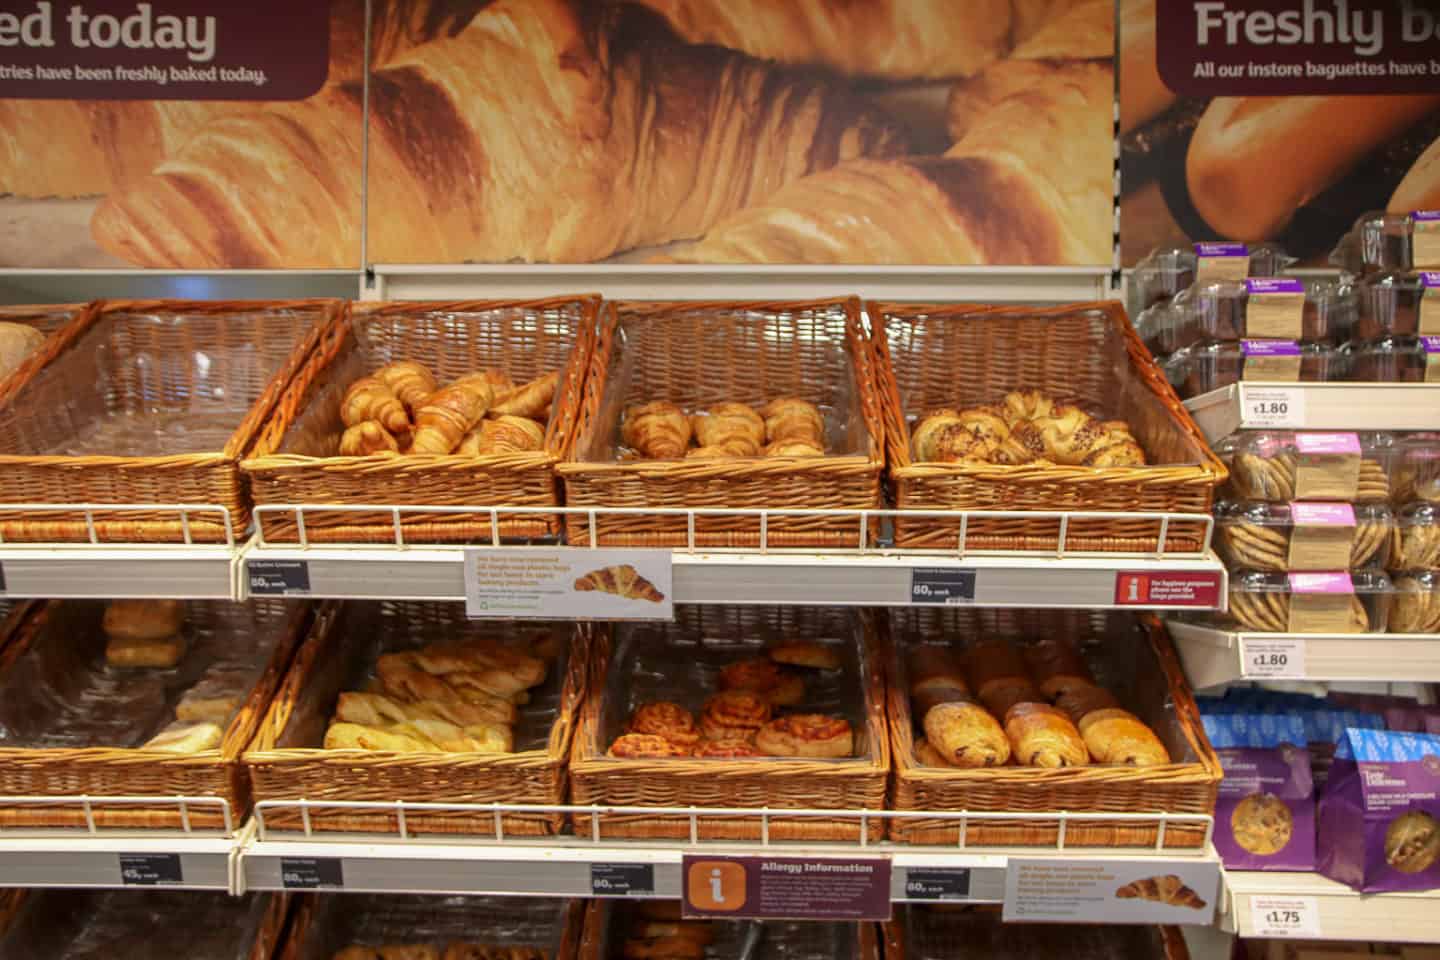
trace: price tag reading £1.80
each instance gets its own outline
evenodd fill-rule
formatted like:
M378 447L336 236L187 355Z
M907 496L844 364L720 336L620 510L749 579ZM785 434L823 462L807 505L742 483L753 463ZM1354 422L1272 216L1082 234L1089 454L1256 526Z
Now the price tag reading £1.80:
M1302 389L1279 387L1257 387L1243 386L1242 391L1242 426L1249 428L1265 427L1274 428L1302 428L1305 424L1305 395Z
M1259 938L1296 938L1317 939L1321 938L1318 903L1315 897L1252 896L1250 900L1251 922L1253 928L1247 935Z
M1304 641L1293 638L1275 639L1247 638L1242 639L1240 652L1243 677L1255 679L1304 679L1306 669Z

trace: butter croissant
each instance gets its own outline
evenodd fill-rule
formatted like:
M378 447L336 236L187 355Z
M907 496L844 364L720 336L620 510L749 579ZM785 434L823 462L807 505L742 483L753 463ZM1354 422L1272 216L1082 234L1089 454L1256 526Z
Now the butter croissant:
M685 456L692 434L691 422L678 406L664 401L658 401L630 408L626 411L621 427L622 441L648 459L677 459Z
M765 438L765 422L749 405L731 402L714 405L706 413L691 417L692 430L699 446L685 455L692 458L745 457L758 455Z
M574 583L574 589L578 591L597 591L614 594L627 599L643 600L655 603L663 602L665 596L651 582L639 574L635 568L628 563L594 570L577 579Z
M447 454L455 450L469 431L479 423L489 408L494 396L493 386L481 379L462 378L432 395L416 413L411 452L419 454Z
M399 442L378 420L367 420L346 428L340 439L338 451L341 456L365 456L375 454L399 453Z
M539 418L551 403L559 382L559 371L554 371L498 396L490 415L509 415L532 418Z
M520 416L503 415L493 419L486 419L466 435L459 448L458 453L480 456L537 451L543 448L544 431L536 421Z
M397 361L381 367L374 376L387 385L401 401L407 411L413 415L437 389L438 384L430 370L421 363L413 361Z

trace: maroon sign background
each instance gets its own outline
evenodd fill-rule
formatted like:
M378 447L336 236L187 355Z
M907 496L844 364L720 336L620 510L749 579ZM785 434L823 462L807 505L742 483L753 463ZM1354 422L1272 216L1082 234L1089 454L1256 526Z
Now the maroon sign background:
M682 857L682 915L689 917L816 920L883 921L891 919L891 860L884 858L828 858L760 857L688 854Z
M1429 0L1161 0L1156 5L1159 74L1168 88L1184 96L1198 96L1428 93L1440 87L1440 4Z
M86 0L61 2L8 2L0 13L0 98L111 100L299 100L315 94L327 79L329 43L329 0L250 0L240 5L215 0Z

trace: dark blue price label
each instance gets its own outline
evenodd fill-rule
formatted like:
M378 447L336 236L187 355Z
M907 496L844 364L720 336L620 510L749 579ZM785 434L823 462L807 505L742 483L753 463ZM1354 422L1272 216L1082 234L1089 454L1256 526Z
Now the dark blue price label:
M970 896L970 870L966 868L938 868L934 869L910 869L906 870L905 895L908 900L931 901L968 900Z
M655 891L654 868L652 864L593 863L590 867L592 895L600 897L612 897L642 894L653 895Z
M914 604L971 604L975 598L976 574L974 570L941 568L914 568L911 577L910 602Z
M306 595L311 589L307 560L263 560L251 559L246 561L246 573L250 596L265 596Z
M282 858L280 862L282 886L287 889L344 888L342 861L336 858Z
M183 883L183 873L179 854L120 854L118 857L122 884L128 886L132 885L147 886Z

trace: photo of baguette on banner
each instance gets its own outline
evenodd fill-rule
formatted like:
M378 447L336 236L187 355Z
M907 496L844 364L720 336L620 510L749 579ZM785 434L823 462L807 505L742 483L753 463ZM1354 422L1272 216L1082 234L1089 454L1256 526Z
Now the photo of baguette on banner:
M1361 214L1378 209L1403 214L1440 207L1440 7L1425 3L1358 0L1345 4L1236 0L1199 4L1169 4L1159 0L1120 0L1121 240L1123 262L1131 265L1152 249L1212 240L1277 243L1307 265L1324 265L1328 254Z

